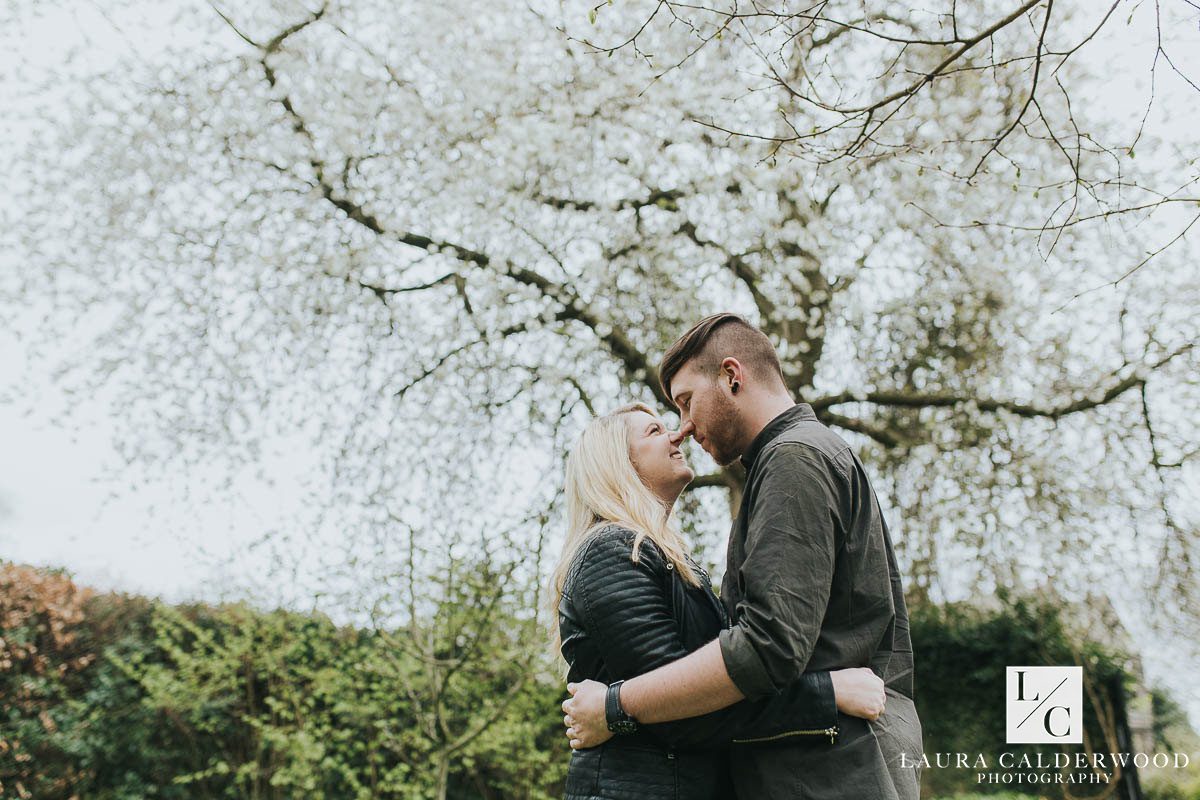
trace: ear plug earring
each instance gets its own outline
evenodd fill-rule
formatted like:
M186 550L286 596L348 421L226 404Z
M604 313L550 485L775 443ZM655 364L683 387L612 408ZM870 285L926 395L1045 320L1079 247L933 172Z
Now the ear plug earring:
M740 386L739 382L735 381L731 383L731 393L736 394Z

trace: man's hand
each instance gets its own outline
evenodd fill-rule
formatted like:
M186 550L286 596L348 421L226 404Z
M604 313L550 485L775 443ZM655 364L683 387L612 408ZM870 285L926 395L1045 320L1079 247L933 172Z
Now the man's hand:
M844 714L875 721L884 711L886 696L883 682L870 668L853 668L830 672L838 710Z
M607 728L605 708L607 686L596 681L586 680L580 684L568 683L567 689L572 696L562 703L566 733L572 749L581 749L595 747L603 743L614 735Z

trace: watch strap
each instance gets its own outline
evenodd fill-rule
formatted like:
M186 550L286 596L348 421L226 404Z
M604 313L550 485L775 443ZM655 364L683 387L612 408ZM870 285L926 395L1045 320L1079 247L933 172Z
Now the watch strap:
M605 704L606 723L609 731L615 734L629 734L638 731L638 724L636 720L625 712L620 702L620 689L625 680L620 680L611 684L607 689Z

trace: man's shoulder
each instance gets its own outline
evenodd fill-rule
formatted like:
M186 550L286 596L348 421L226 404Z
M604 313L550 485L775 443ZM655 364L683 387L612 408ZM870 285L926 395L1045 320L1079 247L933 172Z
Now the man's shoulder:
M759 458L764 468L833 468L844 475L848 469L847 461L853 461L849 444L825 425L815 420L805 420L790 426L773 439L763 450Z

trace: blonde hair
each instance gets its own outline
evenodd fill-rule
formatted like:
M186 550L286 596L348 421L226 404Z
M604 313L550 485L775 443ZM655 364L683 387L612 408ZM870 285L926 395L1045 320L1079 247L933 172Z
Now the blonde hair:
M653 409L642 403L632 403L618 408L606 415L595 418L582 433L568 454L565 470L567 533L562 552L551 579L548 595L553 643L557 655L561 645L558 623L558 610L567 576L577 555L594 533L611 523L634 531L631 561L637 563L640 557L640 547L647 538L659 548L681 577L692 586L700 586L699 580L688 562L684 540L675 523L673 512L640 478L631 459L627 415L639 411L658 417Z

